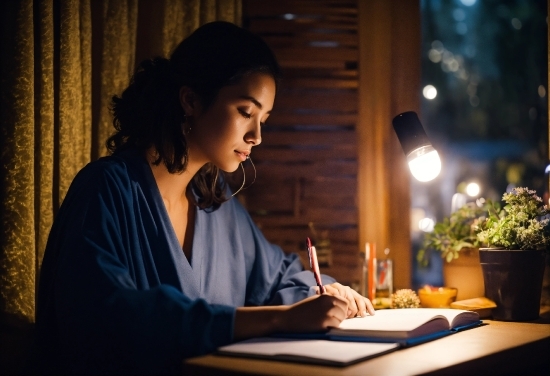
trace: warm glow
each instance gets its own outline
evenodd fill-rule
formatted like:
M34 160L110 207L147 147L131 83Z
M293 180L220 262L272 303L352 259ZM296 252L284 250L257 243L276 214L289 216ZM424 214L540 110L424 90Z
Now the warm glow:
M422 219L426 217L426 213L424 209L420 208L411 208L410 213L410 227L411 233L416 233L420 230L419 225L419 223Z
M477 196L480 192L480 186L476 183L472 182L467 185L465 190L467 194L471 197L473 197Z
M439 175L441 168L441 160L436 150L431 145L427 145L417 149L410 153L407 157L408 164L412 174L416 179L422 182L430 181Z
M432 232L434 228L435 223L434 220L428 217L424 218L423 218L418 222L418 226L421 231L426 232Z
M437 89L432 85L426 85L423 89L423 94L425 98L430 100L435 98L437 95Z

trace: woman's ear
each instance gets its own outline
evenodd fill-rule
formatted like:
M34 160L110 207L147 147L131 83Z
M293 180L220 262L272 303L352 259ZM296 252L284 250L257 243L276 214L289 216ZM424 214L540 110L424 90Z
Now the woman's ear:
M180 104L186 115L187 116L194 116L198 110L199 104L197 96L192 89L186 86L182 86L180 89L179 96Z

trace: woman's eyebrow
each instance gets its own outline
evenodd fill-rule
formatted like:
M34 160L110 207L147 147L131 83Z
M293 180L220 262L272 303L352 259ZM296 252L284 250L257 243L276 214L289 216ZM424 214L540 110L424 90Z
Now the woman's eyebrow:
M261 103L253 97L244 95L240 97L240 98L249 100L260 109L264 108L263 107Z

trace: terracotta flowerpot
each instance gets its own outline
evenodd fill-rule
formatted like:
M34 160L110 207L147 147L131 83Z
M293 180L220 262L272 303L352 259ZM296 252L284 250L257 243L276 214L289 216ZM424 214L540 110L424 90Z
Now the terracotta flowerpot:
M492 318L496 320L509 321L529 321L539 318L542 284L545 266L545 255L544 251L528 250L511 250L483 248L479 252L485 287L485 296L495 302L497 307L492 310Z
M457 288L458 291L456 299L457 301L474 298L483 297L485 293L482 269L480 264L479 255L479 250L476 248L465 248L460 251L458 258L449 262L443 261L443 277L445 286Z

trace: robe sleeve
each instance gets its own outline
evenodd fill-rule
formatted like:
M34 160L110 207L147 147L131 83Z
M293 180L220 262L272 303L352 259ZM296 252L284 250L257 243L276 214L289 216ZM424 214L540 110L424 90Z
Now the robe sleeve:
M57 357L65 373L180 373L183 358L208 353L232 341L235 307L208 304L202 299L191 300L173 285L161 284L145 289L138 288L131 273L137 265L129 265L137 259L131 253L140 251L129 247L139 241L140 232L134 228L136 222L132 219L141 208L135 208L131 196L132 184L125 173L116 173L111 170L87 168L75 180L56 219L48 244L43 264L38 298L37 319L38 336L42 333L42 346L50 346L51 356Z
M298 254L294 253L286 253L278 246L269 242L264 236L245 209L235 199L239 220L243 225L240 229L244 244L249 244L250 259L254 260L247 284L247 294L246 304L254 306L269 305L292 304L314 294L316 283L312 272L304 269ZM323 284L335 283L335 279L326 275L321 275Z

